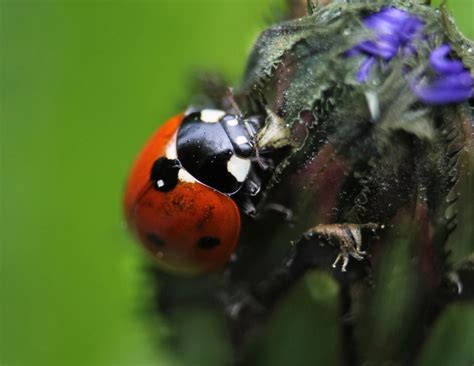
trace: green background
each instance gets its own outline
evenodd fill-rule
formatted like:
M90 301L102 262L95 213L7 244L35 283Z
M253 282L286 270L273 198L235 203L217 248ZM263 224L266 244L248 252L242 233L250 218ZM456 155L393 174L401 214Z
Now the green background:
M128 168L143 142L159 124L185 107L191 89L190 80L199 67L222 70L233 82L237 82L253 41L279 8L276 0L192 1L4 1L0 3L1 172L0 265L1 308L0 321L0 365L162 365L173 364L163 356L156 362L163 345L153 338L142 316L150 296L150 286L143 271L144 256L125 230L121 212L121 197ZM461 27L470 38L474 38L474 2L470 0L451 0L449 4Z

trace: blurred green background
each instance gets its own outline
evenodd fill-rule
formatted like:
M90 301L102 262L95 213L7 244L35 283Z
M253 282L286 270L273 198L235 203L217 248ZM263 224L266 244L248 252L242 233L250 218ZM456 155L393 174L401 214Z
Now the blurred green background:
M158 360L161 345L153 339L142 317L150 292L142 267L144 256L124 229L121 210L121 195L129 166L144 141L157 126L185 106L190 92L190 80L198 67L222 70L234 84L242 72L248 52L259 31L266 26L282 2L273 0L194 0L102 1L4 0L0 2L1 121L0 141L1 153L0 285L1 289L0 340L0 365L165 365L173 363L165 358ZM470 0L452 0L448 3L463 30L470 38L474 38L474 2Z

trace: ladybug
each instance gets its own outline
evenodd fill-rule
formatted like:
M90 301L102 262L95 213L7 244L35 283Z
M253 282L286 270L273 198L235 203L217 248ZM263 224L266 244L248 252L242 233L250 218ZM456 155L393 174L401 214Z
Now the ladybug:
M335 2L320 9L310 7L308 16L273 26L263 32L253 47L236 99L226 100L225 88L220 85L208 91L209 105L223 108L190 109L171 119L159 129L141 152L131 172L125 194L125 213L128 224L143 245L164 267L180 272L201 273L220 268L229 261L242 234L239 254L229 270L254 273L251 262L267 271L260 263L272 265L269 257L292 241L295 248L304 247L305 243L327 245L339 250L329 264L346 272L350 257L360 261L366 258L369 238L379 245L409 212L420 225L420 241L433 252L443 247L456 225L456 215L452 213L466 153L464 147L471 132L472 113L468 104L474 85L471 57L460 58L458 41L450 40L435 12L428 23L426 14L435 10L408 2L398 7L361 3L356 6ZM265 221L264 213L270 210L281 211L296 219L291 222ZM435 273L439 264L429 260L425 267ZM241 234L242 215L263 220L246 220ZM271 254L261 248L271 242ZM256 261L257 251L266 260ZM365 40L367 29L375 34Z
M205 272L220 267L228 261L235 249L239 238L241 222L240 211L234 197L254 196L260 189L260 182L257 176L259 168L255 138L262 125L262 119L257 116L247 118L217 109L191 109L170 119L153 135L137 158L129 176L124 203L127 222L142 244L164 267L173 271L193 273Z
M308 14L266 28L253 46L237 94L229 96L227 84L217 76L208 76L195 97L205 109L191 108L166 122L144 147L131 171L125 197L125 213L129 226L142 244L164 268L198 275L225 267L223 272L193 279L168 277L154 270L158 284L152 306L172 323L197 316L196 309L220 313L236 364L256 363L271 345L258 354L255 339L264 339L282 308L294 305L317 312L321 304L339 304L331 317L345 333L354 331L354 326L342 320L356 308L354 324L362 324L373 315L380 298L402 298L392 308L404 315L423 314L424 322L410 336L409 347L414 350L423 342L420 337L452 299L459 301L464 279L472 278L472 263L460 261L469 255L472 191L473 113L474 59L465 50L471 50L447 15L414 0L378 1L307 1ZM345 340L351 351L340 362L352 363L366 356ZM189 337L188 327L177 327L176 337ZM410 364L405 351L401 359ZM370 335L371 326L361 329Z

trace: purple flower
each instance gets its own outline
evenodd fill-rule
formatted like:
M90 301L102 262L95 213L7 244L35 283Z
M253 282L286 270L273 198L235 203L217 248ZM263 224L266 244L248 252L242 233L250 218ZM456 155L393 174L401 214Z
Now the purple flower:
M412 54L416 52L412 43L414 39L421 36L421 31L423 27L423 23L421 19L406 12L393 7L385 7L382 10L367 17L363 21L364 25L374 32L374 39L362 42L355 46L347 55L352 56L359 54L364 54L367 58L362 64L357 75L358 82L365 82L377 58L387 62L391 60L401 51L406 54Z
M359 55L365 56L356 75L356 80L361 83L365 82L373 68L379 62L387 64L396 56L407 58L417 54L416 47L416 42L427 41L428 37L423 33L424 23L419 17L402 10L392 7L387 7L363 19L364 25L375 33L373 39L361 42L347 52L346 57L353 57ZM462 102L470 98L473 94L474 81L469 72L461 61L450 58L451 46L446 44L432 51L429 58L429 63L433 72L429 75L421 75L415 80L410 81L412 92L422 101L427 104L441 104Z
M461 61L448 58L451 51L451 46L445 44L432 51L430 55L430 63L431 67L435 73L434 79L430 82L422 82L412 83L411 88L413 92L419 99L428 104L441 104L461 102L470 98L473 94L474 81L469 72Z

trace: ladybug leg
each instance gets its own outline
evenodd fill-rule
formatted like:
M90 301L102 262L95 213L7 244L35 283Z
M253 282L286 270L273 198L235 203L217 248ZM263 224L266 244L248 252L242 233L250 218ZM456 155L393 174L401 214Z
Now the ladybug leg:
M352 224L344 223L342 224L319 224L309 230L303 234L303 238L310 239L316 236L322 239L323 238L331 242L336 242L339 246L340 251L331 267L336 268L337 264L342 260L342 264L341 268L342 272L346 272L350 257L354 258L361 261L367 253L361 249L363 242L362 240L361 229L370 229L374 231L381 226L375 223L359 224Z
M263 210L266 212L271 211L278 213L284 216L285 221L292 223L294 218L292 210L280 204L276 203L269 203L265 205Z
M271 213L275 213L281 216L286 222L290 224L294 224L294 215L292 210L288 208L283 205L276 203L267 203L262 207L257 208L253 205L253 210L250 214L244 211L251 216L256 219L264 218L266 214ZM244 210L247 208L244 205Z

